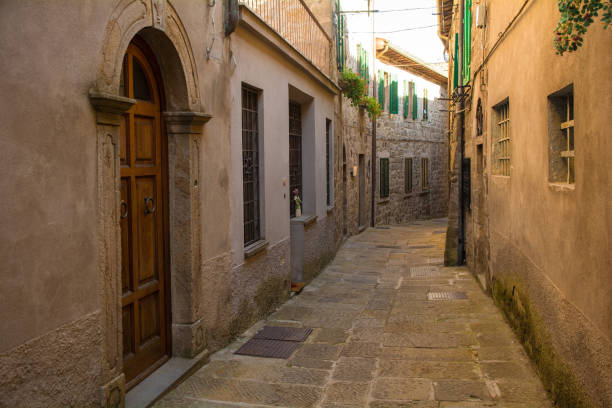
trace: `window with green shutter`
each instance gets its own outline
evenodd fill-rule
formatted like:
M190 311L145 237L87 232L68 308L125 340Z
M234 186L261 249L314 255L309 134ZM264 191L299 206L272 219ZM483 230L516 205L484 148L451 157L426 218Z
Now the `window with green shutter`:
M364 80L366 91L367 94L369 83L369 65L368 52L360 45L358 45L358 69L360 77Z
M336 45L337 49L337 67L340 72L344 71L345 63L345 16L341 14L340 1L338 0L336 5L337 15L337 33L336 31L337 39Z
M384 107L385 91L385 87L384 76L383 71L379 70L378 73L378 98L381 110L382 111L384 111L385 105Z
M408 83L405 79L404 81L403 92L404 92L403 97L403 116L404 118L408 118L409 103L409 90Z
M428 118L428 93L427 89L424 89L423 106L423 120L427 120Z
M459 75L458 66L458 50L459 44L458 33L456 33L455 36L454 59L453 57L453 86L455 90L458 86L458 79Z
M380 198L385 198L389 197L389 158L381 158L380 161Z
M418 99L416 87L416 85L413 81L412 85L413 95L413 109L412 116L413 120L417 120L418 118Z
M398 83L397 76L393 75L391 80L390 89L389 113L395 114L399 114L399 102L398 87Z
M463 56L463 86L470 82L470 78L471 70L470 72L471 56L471 32L472 16L471 12L472 0L466 0L465 4L464 23L464 33Z

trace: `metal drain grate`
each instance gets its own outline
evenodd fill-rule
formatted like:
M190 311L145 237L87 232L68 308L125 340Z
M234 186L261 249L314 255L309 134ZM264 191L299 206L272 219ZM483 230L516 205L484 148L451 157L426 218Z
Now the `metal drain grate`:
M443 234L447 232L444 230L436 230L438 231L433 231L433 234Z
M261 339L251 339L237 350L234 354L260 357L288 359L295 350L301 345L302 342Z
M415 267L410 267L410 278L432 278L439 277L440 275L438 267L434 266L419 266Z
M253 338L254 339L281 340L285 341L302 342L309 336L313 329L309 328L279 327L278 327L274 326L266 326L258 332Z
M464 299L468 299L467 294L464 292L428 292L427 295L427 299L430 300L451 300Z
M236 351L234 354L260 357L288 359L292 354L310 334L313 330L310 328L301 328L266 326Z
M409 249L425 249L434 248L434 245L415 245L411 246L408 246Z
M376 245L376 248L393 249L398 249L402 248L400 246L386 245Z

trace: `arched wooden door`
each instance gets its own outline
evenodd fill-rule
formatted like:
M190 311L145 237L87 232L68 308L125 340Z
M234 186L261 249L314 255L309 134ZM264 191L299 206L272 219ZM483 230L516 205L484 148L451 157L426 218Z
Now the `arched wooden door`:
M136 40L128 46L124 61L121 89L123 94L138 101L123 118L120 143L121 183L122 304L123 350L124 370L128 388L134 386L167 359L168 352L167 311L166 302L168 298L165 279L165 192L166 188L165 143L161 120L162 95L158 80L156 65L145 45Z

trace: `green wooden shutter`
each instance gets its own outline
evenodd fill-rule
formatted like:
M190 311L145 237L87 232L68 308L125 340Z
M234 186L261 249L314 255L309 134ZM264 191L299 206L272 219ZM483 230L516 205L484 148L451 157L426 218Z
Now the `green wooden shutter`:
M455 90L458 86L459 71L458 70L458 56L459 44L458 33L456 33L455 36L455 41L453 65L453 84Z
M397 76L393 74L390 89L390 107L389 109L390 113L394 114L398 114L399 112L399 102L398 87L398 83Z
M404 118L408 118L409 98L409 92L408 83L405 79L404 81L404 85L403 102L403 116Z
M427 89L424 89L423 108L423 120L427 120L428 118L428 93Z
M470 72L471 56L471 32L472 16L471 12L472 0L466 0L465 4L464 25L464 33L463 56L463 86L470 82L470 78L471 70Z
M385 94L384 89L384 76L383 71L379 70L378 73L378 79L379 77L378 84L378 98L381 110L382 111L384 111L384 98Z
M418 118L418 99L416 87L416 83L413 82L413 111L412 116L413 120L417 120Z
M340 72L344 71L345 61L345 54L344 31L344 17L340 11L340 0L338 0L337 3L337 50L337 67Z

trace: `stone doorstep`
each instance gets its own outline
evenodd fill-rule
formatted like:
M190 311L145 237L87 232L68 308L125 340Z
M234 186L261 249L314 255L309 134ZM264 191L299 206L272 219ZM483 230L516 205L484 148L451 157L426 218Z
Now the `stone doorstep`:
M147 408L177 386L209 361L208 357L209 353L207 349L191 359L177 357L173 357L128 392L126 393L125 408Z

